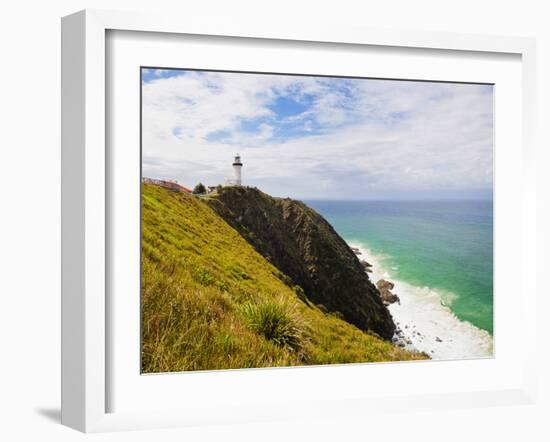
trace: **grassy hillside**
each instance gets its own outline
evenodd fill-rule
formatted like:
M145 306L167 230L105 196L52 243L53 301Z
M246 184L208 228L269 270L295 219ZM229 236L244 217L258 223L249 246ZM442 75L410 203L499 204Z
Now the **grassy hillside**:
M423 359L423 355L409 353L361 330L341 319L338 314L326 313L304 299L300 288L287 285L289 279L266 260L204 202L194 196L173 192L153 185L143 184L142 204L142 372L156 372L357 362Z

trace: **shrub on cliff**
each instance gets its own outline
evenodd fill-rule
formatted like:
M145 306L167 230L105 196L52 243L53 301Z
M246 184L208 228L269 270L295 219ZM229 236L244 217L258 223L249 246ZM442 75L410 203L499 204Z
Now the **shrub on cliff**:
M207 193L206 192L206 188L202 183L198 183L194 188L193 190L193 194L199 194L199 195Z

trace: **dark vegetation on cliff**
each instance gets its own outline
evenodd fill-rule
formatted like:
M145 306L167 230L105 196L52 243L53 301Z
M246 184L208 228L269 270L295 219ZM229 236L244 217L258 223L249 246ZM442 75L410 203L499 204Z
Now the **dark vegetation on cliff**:
M289 199L274 198L255 188L245 187L227 187L220 190L217 196L208 200L211 207L242 235L256 250L291 279L290 284L300 286L307 300L331 312L342 315L345 320L364 330L370 330L387 339L391 338L395 330L395 325L376 288L370 280L357 257L345 242L322 216L302 202Z
M145 183L142 187L142 371L146 373L192 370L285 366L294 365L426 359L425 355L409 353L344 321L339 313L330 313L306 300L301 289L292 285L284 274L255 250L238 232L227 223L203 199Z

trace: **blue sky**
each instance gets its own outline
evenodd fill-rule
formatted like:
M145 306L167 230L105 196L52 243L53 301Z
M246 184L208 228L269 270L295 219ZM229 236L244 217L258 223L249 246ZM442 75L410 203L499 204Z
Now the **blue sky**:
M209 185L219 184L230 178L233 155L238 152L243 157L243 184L257 187L273 195L309 199L485 198L491 197L493 173L493 86L402 81L148 69L142 69L143 103L143 175L157 178L174 179L190 187L200 181Z

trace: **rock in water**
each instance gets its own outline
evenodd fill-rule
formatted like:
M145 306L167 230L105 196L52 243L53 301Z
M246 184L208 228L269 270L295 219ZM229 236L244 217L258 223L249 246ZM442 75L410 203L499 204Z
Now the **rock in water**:
M395 326L391 315L356 255L359 250L353 251L326 220L322 216L302 202L289 199L274 198L254 188L244 187L225 187L220 190L217 196L209 200L208 204L229 224L234 228L262 255L269 258L271 263L291 279L291 283L301 286L308 300L315 304L322 304L330 312L341 312L345 320L364 330L371 330L389 341L394 334Z
M391 291L394 287L394 283L391 282L383 279L380 279L376 284L377 288L380 290L389 290Z
M394 288L394 284L392 282L382 279L375 284L379 292L379 296L385 304L391 304L397 302L400 304L400 298L395 294L390 291Z
M357 255L362 255L362 253L358 248L354 247L350 247L351 250Z

